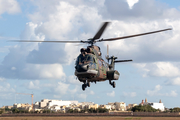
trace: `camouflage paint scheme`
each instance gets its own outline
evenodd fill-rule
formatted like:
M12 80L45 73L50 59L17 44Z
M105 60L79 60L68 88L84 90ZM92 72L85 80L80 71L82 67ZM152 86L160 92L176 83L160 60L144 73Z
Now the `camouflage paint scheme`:
M81 50L81 54L77 57L76 65L75 69L76 68L75 74L79 80L81 82L85 82L83 83L90 82L94 82L98 81L98 82L107 80L118 80L119 76L120 75L118 71L113 72L114 71L114 67L112 68L109 67L113 65L114 64L109 64L102 59L100 49L98 46L88 46L87 49L84 49L83 47L83 50L86 50L82 52ZM80 65L87 65L87 64L89 65L90 64L96 67L92 67L91 66L92 70L97 71L97 73L93 72L95 73L89 73L85 70L86 71L82 70L79 70L77 66ZM80 58L81 60L83 56L91 56L93 60L94 61L81 61ZM112 73L112 75L116 74L117 76L116 78L110 77L113 79L110 79L108 78L108 74L107 73L109 72L112 71L111 75Z

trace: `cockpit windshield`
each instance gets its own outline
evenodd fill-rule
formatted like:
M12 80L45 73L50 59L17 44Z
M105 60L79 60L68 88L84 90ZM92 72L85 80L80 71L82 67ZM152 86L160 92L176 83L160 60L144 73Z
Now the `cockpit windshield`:
M84 63L82 64L86 63L90 63L90 62L94 63L94 61L93 56L89 55L90 54L86 54L84 55L80 54L77 59L76 61L76 65L80 64Z

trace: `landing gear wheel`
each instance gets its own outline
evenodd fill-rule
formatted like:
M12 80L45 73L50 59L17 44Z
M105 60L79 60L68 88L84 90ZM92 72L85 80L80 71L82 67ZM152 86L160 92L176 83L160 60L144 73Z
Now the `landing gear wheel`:
M113 88L117 87L116 86L115 82L112 83Z
M90 82L89 83L88 81L87 86L90 87Z
M86 84L82 84L82 90L84 91L86 87Z

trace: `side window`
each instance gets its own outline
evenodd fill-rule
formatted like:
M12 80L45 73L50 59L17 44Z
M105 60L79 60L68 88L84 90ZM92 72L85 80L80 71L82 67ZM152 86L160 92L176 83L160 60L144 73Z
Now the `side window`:
M106 68L108 71L108 64L106 64Z
M102 66L102 62L98 59L99 66L101 67Z
M93 56L93 62L96 63L97 63L95 58Z
M79 63L79 58L80 60L79 55L76 60L75 66L76 65L80 64Z
M102 64L105 68L105 64L104 61L102 61Z

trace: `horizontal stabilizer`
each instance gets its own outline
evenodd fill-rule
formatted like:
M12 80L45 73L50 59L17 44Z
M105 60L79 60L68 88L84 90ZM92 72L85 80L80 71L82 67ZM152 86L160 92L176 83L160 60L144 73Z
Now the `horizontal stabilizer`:
M129 62L134 60L117 60L113 62L116 62L114 63L119 62Z

